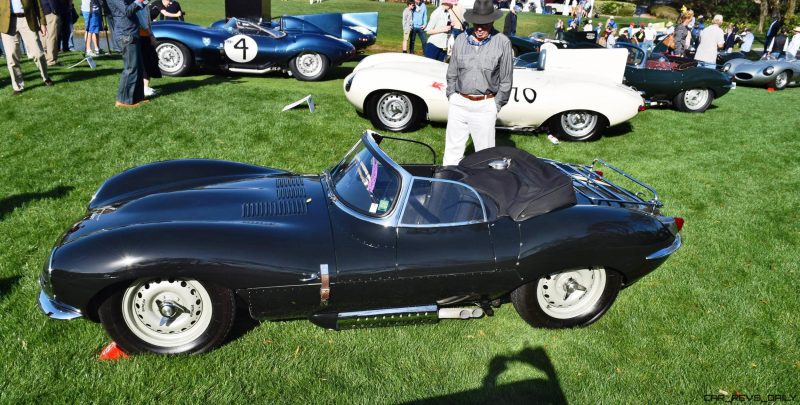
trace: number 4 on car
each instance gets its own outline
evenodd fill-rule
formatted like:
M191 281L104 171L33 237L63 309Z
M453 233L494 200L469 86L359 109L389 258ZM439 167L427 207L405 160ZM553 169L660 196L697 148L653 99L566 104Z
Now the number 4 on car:
M59 319L83 317L99 322L119 346L127 352L194 353L209 351L224 341L236 315L263 320L306 319L320 326L335 330L484 317L509 302L525 321L534 327L559 328L586 326L602 318L620 292L663 264L681 245L682 219L664 215L655 189L601 160L590 165L572 164L537 158L523 151L506 147L491 148L470 155L457 166L439 167L433 149L419 142L386 137L368 131L340 161L318 175L300 175L282 170L226 161L182 160L153 163L124 171L103 183L89 203L88 212L59 238L41 273L39 303L46 315ZM393 161L382 148L400 142L411 142L398 148L430 151L430 160L403 164ZM610 180L612 175L632 185L632 191Z
M320 80L326 77L331 67L336 66L354 57L356 53L355 47L345 40L321 33L296 32L288 33L277 27L231 18L226 23L203 27L179 21L162 21L153 23L152 28L158 43L156 50L159 58L159 67L163 74L173 76L185 75L195 68L215 69L241 73L262 74L276 71L289 73L299 80L310 81Z

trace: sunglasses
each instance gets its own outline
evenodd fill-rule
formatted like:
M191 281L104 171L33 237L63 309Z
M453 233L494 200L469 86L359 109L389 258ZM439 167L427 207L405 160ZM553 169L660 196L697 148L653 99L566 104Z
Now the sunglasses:
M474 24L474 28L477 30L478 29L485 31L489 31L490 30L492 25L491 23L486 23L488 24Z

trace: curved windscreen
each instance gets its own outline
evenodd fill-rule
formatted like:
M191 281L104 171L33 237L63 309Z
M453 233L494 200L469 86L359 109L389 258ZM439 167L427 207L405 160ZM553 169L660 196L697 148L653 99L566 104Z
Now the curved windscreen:
M382 217L391 212L395 205L401 186L401 177L392 169L385 165L362 144L358 144L331 172L331 179L334 191L337 197L348 206L366 215L377 217Z

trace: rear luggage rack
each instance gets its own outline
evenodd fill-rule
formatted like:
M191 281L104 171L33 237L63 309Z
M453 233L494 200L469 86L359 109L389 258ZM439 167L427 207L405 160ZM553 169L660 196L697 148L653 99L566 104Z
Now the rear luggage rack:
M659 208L663 206L655 189L625 172L600 159L594 159L591 165L564 163L546 159L542 159L573 179L573 185L578 194L584 197L596 205L604 204L639 205L653 213ZM644 190L635 193L614 183L598 173L598 166L603 166L623 176Z

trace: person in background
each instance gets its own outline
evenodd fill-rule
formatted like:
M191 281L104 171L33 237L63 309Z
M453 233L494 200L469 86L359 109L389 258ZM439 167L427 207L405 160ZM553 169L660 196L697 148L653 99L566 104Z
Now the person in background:
M61 52L67 52L74 51L73 32L73 26L78 16L74 8L74 4L72 0L69 0L61 3L63 7L61 10L61 28L59 34L59 43Z
M40 40L44 45L46 56L46 62L48 66L54 66L58 64L58 57L59 49L57 41L60 30L60 20L61 6L59 0L40 0L40 2L48 28L46 35L40 35Z
M754 35L751 31L749 27L745 27L742 32L741 37L742 42L740 46L740 51L746 54L746 55L750 53L752 48L752 45L754 41Z
M798 58L798 53L800 50L800 26L796 26L793 31L793 35L786 49L786 60L794 60Z
M458 0L456 0L452 5L450 12L450 20L452 24L451 36L451 40L449 40L449 44L452 48L453 41L460 33L464 31L465 27L464 18L464 14L466 10L458 3Z
M612 29L607 29L606 31L607 35L606 40L606 47L609 48L614 48L616 44L617 40L617 38L614 34L614 30Z
M144 97L143 84L143 63L139 45L139 27L137 12L145 6L143 0L106 0L111 10L111 17L114 21L114 39L122 49L123 66L118 89L115 106L120 107L136 107L147 101Z
M412 17L414 6L414 0L408 0L405 8L402 15L402 27L403 31L402 50L403 54L408 52L408 42L412 27Z
M602 31L599 35L597 40L597 44L602 47L607 47L607 43L609 31L607 30L602 30Z
M620 31L620 36L616 38L616 42L614 43L632 43L631 39L628 35L628 31L627 29L623 29L621 30Z
M594 30L593 26L592 21L591 19L588 19L586 24L584 25L583 30L583 31L588 32L590 32Z
M85 24L85 52L86 56L97 56L100 54L99 41L99 32L102 26L102 20L99 2L95 0L81 0L81 12L82 12Z
M691 10L681 15L680 20L674 31L674 42L675 46L673 52L674 56L685 57L691 40L691 36L689 26L689 24L693 17L693 13Z
M645 24L641 23L638 31L635 32L633 37L634 39L634 43L635 43L639 44L642 48L646 50L647 49L644 45L645 37Z
M725 42L724 37L724 33L720 27L724 18L720 15L715 15L712 20L712 24L701 32L694 60L698 61L698 66L712 68L716 68L716 63L719 49L723 48Z
M53 86L53 82L48 75L44 52L37 31L45 35L47 31L46 20L37 0L12 0L10 1L0 1L0 35L6 54L6 61L12 84L12 96L19 96L24 88L24 80L20 66L20 41L26 45L29 55L34 61L46 86Z
M463 157L468 139L472 137L474 148L478 151L495 146L495 127L497 114L509 100L513 81L513 58L510 40L504 35L494 30L492 23L503 15L501 11L494 9L490 0L476 0L473 8L465 13L465 20L472 24L472 28L456 38L446 76L447 83L446 92L449 104L443 165L447 166L456 165Z
M665 35L670 35L674 33L675 29L674 25L672 21L668 21L666 24L665 29Z
M138 29L140 50L142 56L143 78L143 91L145 97L151 97L156 95L156 91L150 87L150 80L153 78L162 78L158 63L158 56L156 52L157 41L152 32L151 27L151 11L146 6L136 12L137 18L139 25Z
M766 37L764 43L764 49L763 53L765 56L768 52L767 48L771 43L773 39L781 30L783 26L779 13L773 13L773 19L766 32Z
M409 44L409 53L414 54L415 52L415 39L417 35L420 37L421 46L424 50L425 43L427 42L425 31L428 19L426 5L420 0L415 0L415 7L412 14L412 27Z
M767 54L771 55L775 59L782 59L785 55L785 51L788 44L788 38L787 33L785 29L781 29L768 45L767 50Z
M724 37L724 41L723 52L729 53L733 52L734 45L737 37L737 28L732 24L728 24L725 31Z
M517 21L517 14L520 10L520 7L515 5L515 6L511 8L505 17L504 22L503 34L509 37L516 35Z
M648 23L644 31L645 35L644 36L644 42L643 47L645 52L649 53L654 47L654 43L656 35L656 31L653 27L653 23Z
M693 27L691 32L692 36L692 45L696 48L699 44L700 34L705 28L704 20L704 16L700 15L695 21L694 25L690 24L689 27Z
M558 19L555 25L555 38L558 40L563 40L564 38L564 22L562 19Z
M615 30L617 29L617 23L615 22L615 18L614 16L610 16L606 23L606 28L611 28Z
M178 1L170 0L156 0L153 5L153 6L158 13L158 20L175 20L184 21L184 17L185 13L182 9Z
M627 30L628 38L631 39L632 42L634 38L634 35L635 23L631 22L628 27ZM623 33L620 33L620 37L621 35Z
M428 40L423 49L423 56L436 60L444 61L447 55L447 45L449 34L452 28L449 11L456 0L441 0L441 5L434 10L426 26L426 33L428 36Z
M598 38L599 38L604 31L602 22L598 22L596 27L595 29L595 33Z

